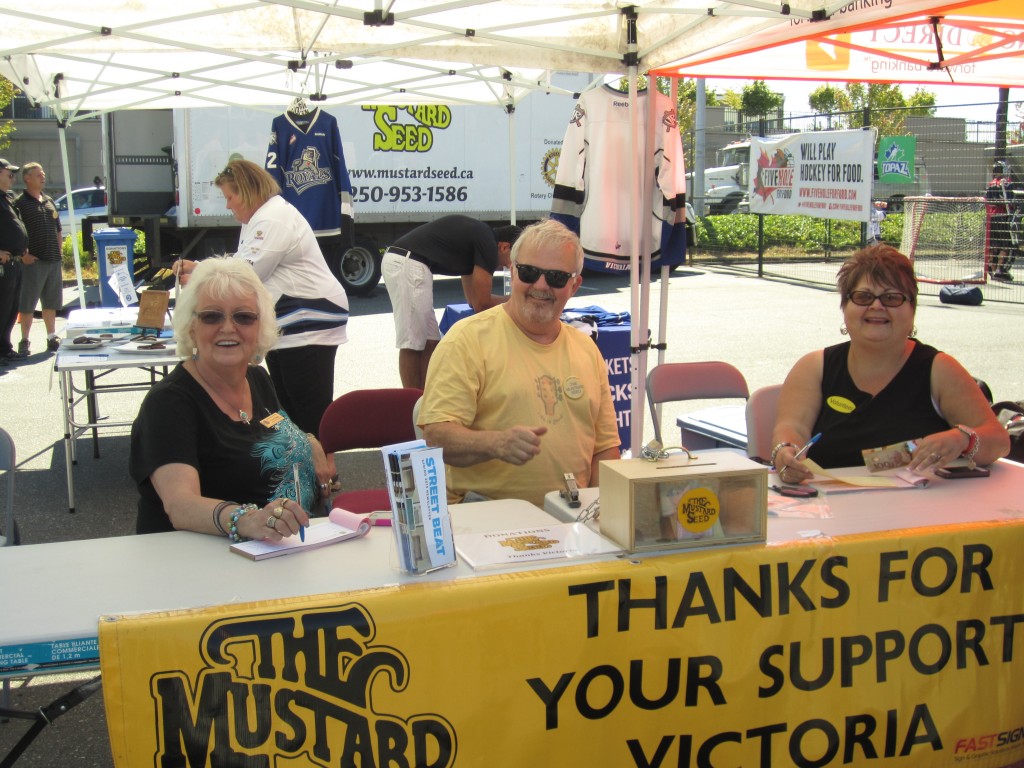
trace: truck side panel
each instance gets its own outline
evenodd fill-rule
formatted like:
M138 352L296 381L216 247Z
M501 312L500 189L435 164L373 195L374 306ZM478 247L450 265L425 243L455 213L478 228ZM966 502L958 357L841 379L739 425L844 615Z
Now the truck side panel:
M510 117L498 106L376 105L324 108L338 119L352 185L357 234L361 224L380 222L423 222L454 211L490 220L508 220L510 209ZM215 176L233 156L241 156L263 165L275 109L214 108L175 111L174 119L181 202L178 211L179 227L223 226L232 220L219 191L212 185ZM515 207L519 219L538 219L548 214L558 154L574 101L569 96L537 93L525 98L516 109L511 127L514 132ZM574 79L567 87L585 84L586 75L564 76Z

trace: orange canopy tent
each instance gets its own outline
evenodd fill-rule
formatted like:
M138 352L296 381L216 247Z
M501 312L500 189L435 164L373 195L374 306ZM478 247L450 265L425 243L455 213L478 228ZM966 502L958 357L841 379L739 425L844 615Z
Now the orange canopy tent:
M651 73L666 76L775 79L893 83L986 85L1005 87L1024 87L1024 2L1013 0L946 2L939 0L854 0L819 14L819 20L796 20L698 52L653 69Z

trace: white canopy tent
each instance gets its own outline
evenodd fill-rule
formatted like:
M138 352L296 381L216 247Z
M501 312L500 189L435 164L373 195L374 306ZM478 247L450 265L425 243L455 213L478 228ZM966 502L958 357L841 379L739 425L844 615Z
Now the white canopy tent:
M757 40L762 48L801 38L810 27L822 32L910 15L978 4L933 0L792 0L783 3L760 0L638 0L629 4L588 0L376 0L180 0L170 3L147 0L52 0L37 12L11 0L0 2L0 71L35 101L56 111L63 127L83 110L282 104L299 95L327 104L396 103L492 103L510 107L532 89L550 89L545 72L559 70L633 76L690 57L710 56L738 40ZM633 387L632 424L643 424L649 278L638 229L631 232ZM651 170L636 169L633 198L640 221L642 180ZM638 453L642 430L633 429L632 451ZM639 142L639 114L634 122L633 142Z

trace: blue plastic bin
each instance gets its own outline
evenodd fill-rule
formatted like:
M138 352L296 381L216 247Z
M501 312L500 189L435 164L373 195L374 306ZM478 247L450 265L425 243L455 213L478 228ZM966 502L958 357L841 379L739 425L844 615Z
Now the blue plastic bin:
M128 272L134 279L133 260L133 253L137 235L133 229L125 227L112 227L93 232L98 251L97 256L100 296L100 305L106 307L117 307L122 306L119 296L108 284L110 274L123 264L127 265Z

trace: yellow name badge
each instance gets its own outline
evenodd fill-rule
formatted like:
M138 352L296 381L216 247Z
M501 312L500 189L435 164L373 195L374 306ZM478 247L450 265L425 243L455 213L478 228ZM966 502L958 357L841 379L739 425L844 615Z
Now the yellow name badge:
M710 488L700 487L689 490L681 497L676 510L677 520L684 529L692 533L703 533L715 525L720 513L720 503L718 497Z
M854 403L848 399L844 397L834 395L827 398L826 402L829 407L838 412L847 414L853 412L856 407Z

